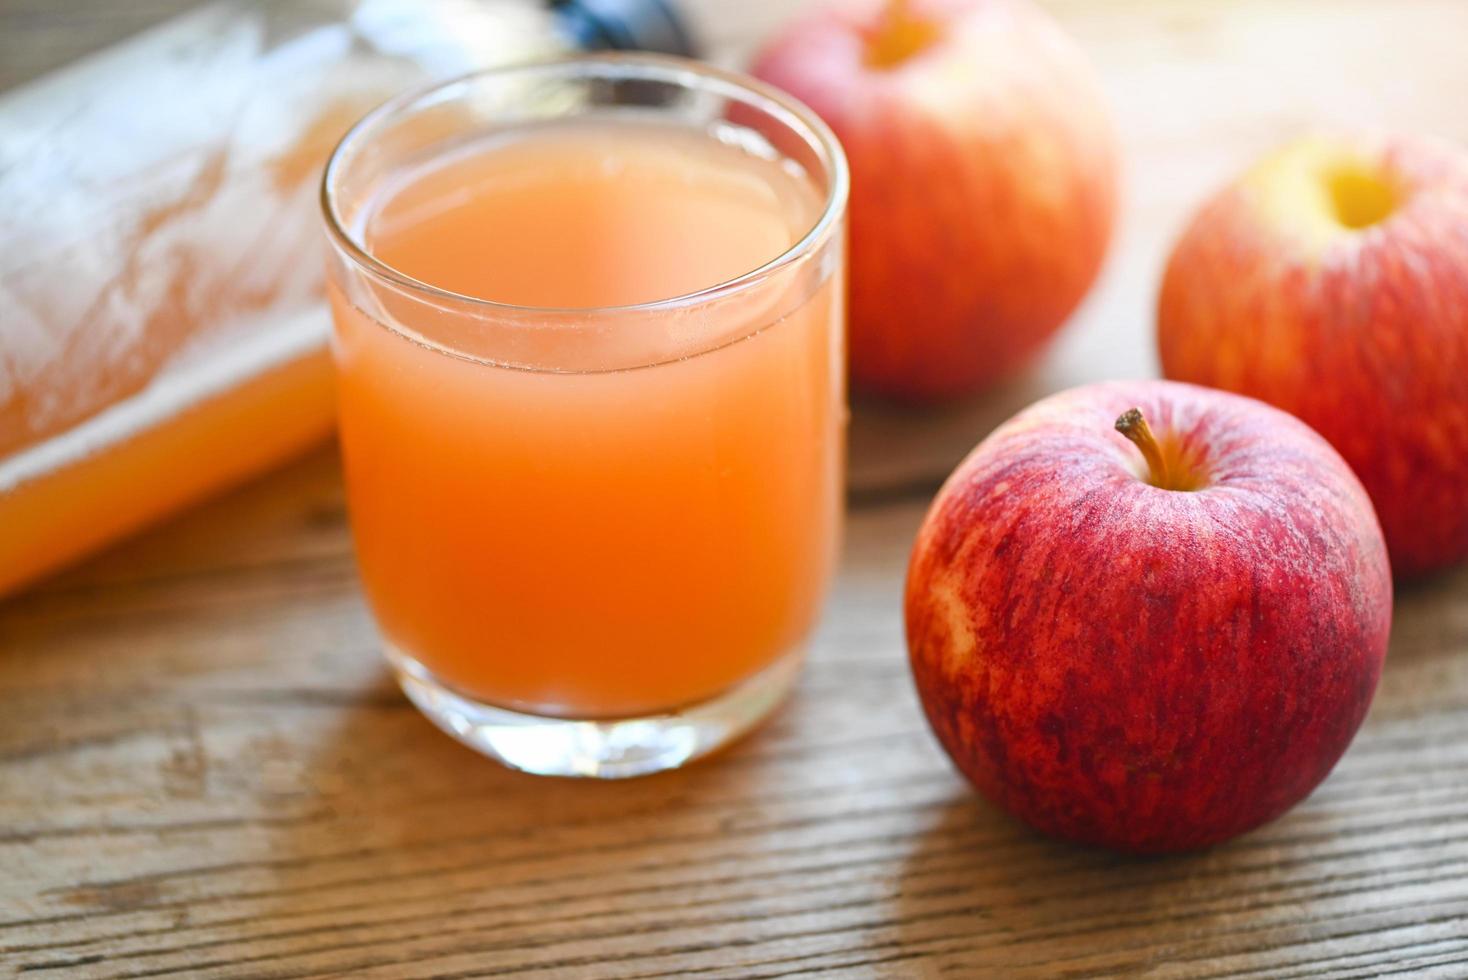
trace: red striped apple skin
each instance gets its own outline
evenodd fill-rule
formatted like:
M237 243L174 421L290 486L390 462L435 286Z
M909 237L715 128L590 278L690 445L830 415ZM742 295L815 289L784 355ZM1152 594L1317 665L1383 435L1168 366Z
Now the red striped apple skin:
M1403 577L1421 576L1468 558L1468 153L1443 144L1406 138L1318 137L1294 143L1263 162L1204 206L1180 239L1167 266L1158 309L1158 348L1165 376L1249 394L1294 413L1326 437L1349 462L1373 498L1396 572ZM1342 172L1381 181L1391 197L1389 214L1363 228L1340 223L1328 189Z
M984 440L948 479L921 526L912 554L905 593L906 630L913 674L929 723L956 765L986 797L1045 834L1128 851L1169 852L1219 844L1282 814L1317 787L1343 754L1368 709L1386 655L1393 587L1382 535L1365 491L1337 453L1302 422L1252 399L1178 383L1153 381L1091 385L1046 398L1017 415ZM1138 406L1164 444L1205 481L1197 491L1166 490L1149 484L1139 451L1112 428L1118 415Z
M1118 195L1119 150L1105 99L1085 55L1047 14L1025 0L909 0L905 5L865 0L838 8L828 4L801 16L775 37L754 59L750 72L796 95L827 121L846 149L851 170L849 351L851 383L862 391L909 404L939 402L979 391L1025 367L1080 303L1099 272L1112 231ZM928 43L894 64L872 64L872 54L898 9Z

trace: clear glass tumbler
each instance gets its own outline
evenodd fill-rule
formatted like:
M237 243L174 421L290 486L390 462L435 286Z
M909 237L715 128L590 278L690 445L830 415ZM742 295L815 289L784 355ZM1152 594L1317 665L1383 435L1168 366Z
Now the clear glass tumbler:
M342 450L360 572L392 666L411 700L447 733L512 767L543 774L624 777L676 767L741 735L774 708L792 686L834 570L841 520L844 431L844 299L846 164L836 139L806 107L758 82L694 62L658 56L607 55L489 70L395 99L364 118L336 148L323 180Z

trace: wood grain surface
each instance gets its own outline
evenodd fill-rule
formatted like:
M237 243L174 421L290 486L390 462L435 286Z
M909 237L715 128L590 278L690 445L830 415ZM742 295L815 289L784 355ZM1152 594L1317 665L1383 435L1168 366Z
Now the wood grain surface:
M1315 121L1398 125L1468 139L1467 3L1163 2L1051 3L1101 65L1127 141L1130 201L1104 282L1043 364L1000 394L933 418L862 408L855 417L852 504L838 588L796 695L762 730L718 757L678 773L612 785L538 779L502 770L439 734L404 701L382 665L355 573L334 450L318 453L0 605L0 970L25 976L266 978L1070 976L1144 973L1153 977L1468 976L1468 568L1400 593L1388 665L1370 717L1342 764L1312 797L1277 823L1208 853L1158 860L1128 859L1039 839L972 795L928 735L908 680L897 606L908 547L936 477L1014 403L1077 379L1151 373L1151 298L1165 245L1199 195L1272 141ZM72 35L76 51L142 26L152 5L0 1L0 80L15 81L54 63ZM719 59L734 63L787 12L777 0L702 1L695 12Z

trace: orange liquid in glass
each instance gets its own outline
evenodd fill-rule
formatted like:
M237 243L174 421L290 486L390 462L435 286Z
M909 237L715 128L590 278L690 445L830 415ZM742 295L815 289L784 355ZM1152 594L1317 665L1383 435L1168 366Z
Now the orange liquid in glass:
M370 317L334 289L341 431L361 574L387 641L466 695L505 707L573 718L633 716L712 698L798 647L813 625L834 560L839 520L843 409L840 273L762 290L682 316L666 309L622 317L590 312L585 329L514 327L504 356L458 357L421 341L443 325L406 306ZM745 274L784 252L811 228L823 204L806 176L708 135L650 123L585 121L550 125L512 139L470 148L394 182L368 211L363 234L376 257L418 280L468 295L523 306L578 308L645 303L700 290Z

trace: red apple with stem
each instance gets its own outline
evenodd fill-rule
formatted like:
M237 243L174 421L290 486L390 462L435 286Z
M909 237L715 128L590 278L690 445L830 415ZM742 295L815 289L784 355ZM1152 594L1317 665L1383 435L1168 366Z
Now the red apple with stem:
M1077 305L1098 273L1111 232L1117 198L1117 148L1108 113L1087 60L1048 15L1025 0L891 0L813 11L781 32L756 58L750 71L799 97L825 119L844 145L850 164L850 369L855 387L908 402L930 402L974 392L1013 372L1034 355Z
M1203 207L1177 245L1169 263L1159 299L1158 334L1161 362L1167 377L1233 390L1265 400L1300 417L1327 438L1352 466L1374 500L1395 570L1405 577L1427 573L1468 557L1468 151L1423 139L1319 136L1295 141L1261 163Z
M912 552L905 595L907 639L917 688L932 728L961 771L990 799L1047 834L1137 852L1177 851L1219 843L1277 817L1311 792L1344 753L1369 706L1386 654L1393 589L1382 534L1363 487L1327 442L1291 416L1252 399L1184 384L1154 381L1089 385L1046 398L1010 419L980 444L945 483L925 519Z

